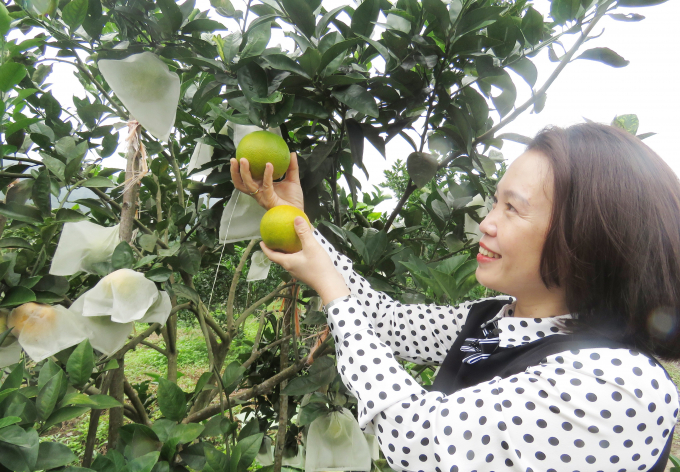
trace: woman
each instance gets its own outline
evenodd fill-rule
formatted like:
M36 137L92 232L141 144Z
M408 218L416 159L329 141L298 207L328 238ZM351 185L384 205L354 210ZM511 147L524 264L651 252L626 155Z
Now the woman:
M680 183L668 166L640 140L614 127L583 123L566 129L554 128L543 130L509 168L499 183L493 207L482 223L477 278L482 285L509 295L450 307L430 305L403 305L374 290L324 238L298 218L295 223L304 250L288 256L261 246L267 256L318 292L324 302L336 347L337 361L345 385L358 398L359 424L376 435L392 468L419 471L623 471L664 469L678 412L678 393L668 374L651 356L680 359ZM246 162L231 162L235 187L254 196L266 208L285 203L303 208L295 155L285 181L273 184L268 163L263 182L253 182ZM442 364L432 392L426 392L401 367L395 357L418 363Z

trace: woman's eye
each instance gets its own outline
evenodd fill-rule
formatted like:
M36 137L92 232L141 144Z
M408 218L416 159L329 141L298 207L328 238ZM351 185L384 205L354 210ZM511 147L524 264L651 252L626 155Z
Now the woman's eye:
M507 207L508 210L513 211L515 210L513 206L509 203L506 203Z

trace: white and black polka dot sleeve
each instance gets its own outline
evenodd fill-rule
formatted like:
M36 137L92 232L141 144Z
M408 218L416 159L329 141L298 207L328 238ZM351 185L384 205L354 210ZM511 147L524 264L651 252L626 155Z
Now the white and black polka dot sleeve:
M441 364L450 348L466 321L472 302L462 304L456 307L420 304L402 304L394 300L386 294L372 289L368 281L352 270L352 260L337 251L316 229L313 234L329 255L338 271L343 277L351 293L361 304L362 309L367 315L377 337L399 358L420 364Z
M540 365L532 366L522 373L505 378L498 377L450 395L425 391L405 372L394 358L391 349L375 334L360 299L349 297L329 303L328 319L336 344L337 362L343 381L358 401L360 427L375 433L390 465L396 470L449 472L505 470L514 471L632 471L649 469L656 461L677 421L678 397L674 384L660 366L635 350L604 348L569 351L548 357Z

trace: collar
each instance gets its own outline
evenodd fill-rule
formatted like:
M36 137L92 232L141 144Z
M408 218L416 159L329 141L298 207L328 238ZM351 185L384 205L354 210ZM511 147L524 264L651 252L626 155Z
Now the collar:
M497 329L499 340L499 347L504 348L509 348L529 343L550 335L557 334L567 334L557 326L558 321L572 318L571 314L542 318L514 318L515 302L504 306L496 316L487 323L495 323Z

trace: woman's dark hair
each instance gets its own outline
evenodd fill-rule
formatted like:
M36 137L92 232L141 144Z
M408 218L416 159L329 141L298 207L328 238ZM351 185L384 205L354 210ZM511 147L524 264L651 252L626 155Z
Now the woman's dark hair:
M623 130L610 126L587 123L564 128L549 127L541 131L526 149L538 151L549 159L554 180L552 216L541 257L541 277L546 286L559 286L565 289L567 307L576 318L565 326L572 333L598 333L627 343L645 352L667 359L680 359L680 181L668 165L653 151L639 139Z

